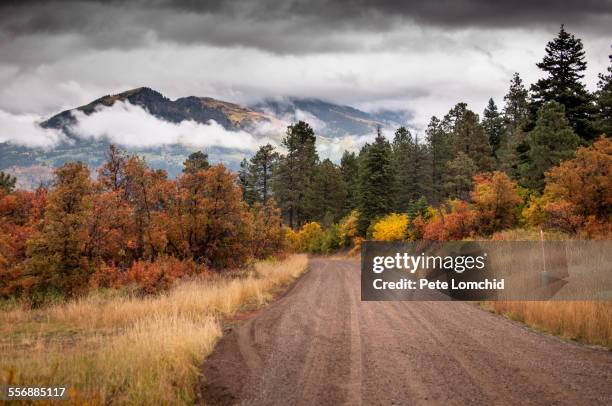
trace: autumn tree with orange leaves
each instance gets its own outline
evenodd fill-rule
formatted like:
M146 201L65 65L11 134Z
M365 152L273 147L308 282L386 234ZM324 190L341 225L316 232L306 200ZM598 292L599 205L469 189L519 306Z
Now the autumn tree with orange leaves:
M423 239L428 240L437 240L441 241L458 240L474 236L476 232L478 219L477 213L472 209L468 203L460 200L451 200L441 207L428 223L424 226Z
M471 197L478 214L479 227L481 234L488 235L497 231L515 226L518 218L518 208L522 200L518 192L517 184L511 180L509 176L503 172L495 171L496 172L479 174L474 177L474 187L471 193Z
M87 249L89 238L88 218L91 208L94 189L90 177L90 171L84 164L80 163L69 163L56 170L56 178L53 191L49 194L48 201L41 231L30 240L28 244L27 276L31 278L36 286L36 292L43 295L50 294L65 293L69 295L74 295L80 292L86 285L89 276L93 271Z
M47 202L47 193L43 188L33 192L18 190L9 194L0 189L0 297L22 294L27 287L22 278L24 271L24 264L27 257L27 242L40 227Z
M612 139L605 137L601 137L590 147L582 147L577 150L575 158L561 163L546 173L546 185L544 193L539 203L542 207L543 213L542 219L545 227L571 232L575 232L585 226L587 236L601 236L610 235L612 231L610 224L612 220L612 175Z
M191 256L198 261L205 261L214 267L237 266L249 255L245 241L249 238L247 205L242 201L242 192L236 181L235 176L228 171L223 165L219 164L194 173L186 173L178 181L182 202L183 210L181 214L181 222L184 236L187 240Z

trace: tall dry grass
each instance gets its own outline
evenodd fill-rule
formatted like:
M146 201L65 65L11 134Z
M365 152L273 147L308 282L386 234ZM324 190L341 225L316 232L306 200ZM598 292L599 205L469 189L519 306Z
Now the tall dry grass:
M556 296L557 300L545 301L501 301L483 303L484 307L535 328L568 339L586 343L612 347L612 303L611 299L612 287L609 275L612 270L612 254L609 241L569 240L569 236L557 233L544 233L544 239L555 241L567 240L565 252L569 274L568 282ZM539 230L529 230L519 229L500 232L493 236L493 241L539 241L541 237ZM532 256L520 255L508 259L512 267L523 271L539 261L537 248L536 250L527 250ZM590 298L598 300L571 300L577 298Z
M0 312L0 383L43 386L70 385L71 403L156 404L186 404L194 402L200 362L211 352L222 332L220 319L234 314L245 306L257 306L266 303L272 296L273 291L292 281L306 269L308 259L303 255L295 255L282 262L264 262L256 264L254 270L238 277L186 282L159 296L142 298L97 294L72 302L40 310L24 310L16 308Z
M612 347L612 301L513 301L509 302L502 301L498 302L486 302L485 307L510 318L524 323L537 329L568 339L605 346Z

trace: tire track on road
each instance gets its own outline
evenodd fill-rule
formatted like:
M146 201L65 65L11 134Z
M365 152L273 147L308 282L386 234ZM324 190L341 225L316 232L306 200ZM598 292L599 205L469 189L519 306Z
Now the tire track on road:
M287 294L224 336L203 366L202 401L208 404L283 405L289 404L346 405L495 404L529 405L536 404L575 405L612 405L612 352L566 342L539 333L465 303L457 302L361 302L359 261L315 257L310 262L310 269Z

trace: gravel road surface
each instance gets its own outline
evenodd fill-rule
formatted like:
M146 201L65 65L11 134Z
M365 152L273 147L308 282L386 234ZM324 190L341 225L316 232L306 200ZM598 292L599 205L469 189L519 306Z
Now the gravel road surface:
M204 364L201 402L207 404L282 405L417 405L422 404L469 405L612 405L612 351L562 341L557 338L535 332L521 325L462 302L360 302L360 262L335 258L323 258L310 260L310 270L281 298L227 333Z

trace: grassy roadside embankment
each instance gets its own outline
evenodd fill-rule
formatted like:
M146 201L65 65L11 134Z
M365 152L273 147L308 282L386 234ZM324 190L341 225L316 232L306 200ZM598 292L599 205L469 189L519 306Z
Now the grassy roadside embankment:
M82 299L37 310L7 309L0 311L0 383L35 386L69 385L71 404L170 404L191 403L194 399L201 361L211 352L222 333L221 319L232 316L246 307L260 306L271 300L274 291L287 285L307 269L306 255L294 255L283 261L258 263L253 270L233 278L221 277L211 280L182 282L168 292L155 296L139 298L117 294L103 296L96 293Z
M533 329L555 335L565 339L612 348L612 301L603 299L595 300L571 300L572 296L589 298L594 292L612 292L609 275L612 266L609 242L599 241L571 240L567 235L549 232L541 233L537 230L516 229L497 233L492 240L499 241L531 241L536 242L542 239L549 241L567 240L565 252L569 274L568 284L557 294L560 300L540 301L501 301L481 303L481 306L488 310L525 324ZM519 268L528 267L530 263L537 263L541 258L537 250L532 250L529 257L511 258L506 261ZM554 262L556 258L548 258Z
M488 302L481 304L485 309L495 312L516 321L521 322L537 330L556 335L562 338L589 344L601 345L612 349L612 301L501 301L499 302Z

